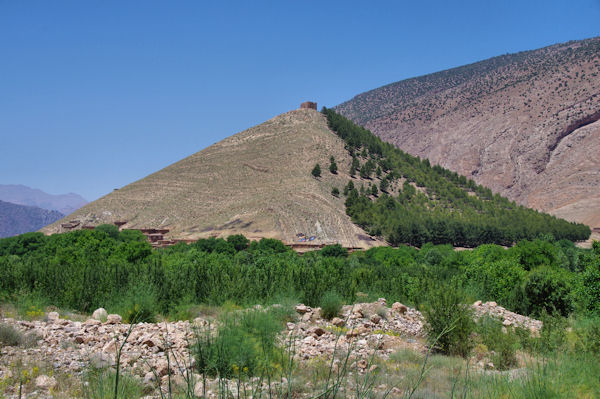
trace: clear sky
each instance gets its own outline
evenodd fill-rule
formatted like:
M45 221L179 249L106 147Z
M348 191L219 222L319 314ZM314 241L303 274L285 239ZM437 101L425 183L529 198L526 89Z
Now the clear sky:
M485 59L496 55L538 48L551 44L600 35L600 0L526 1L298 1L79 1L34 1L0 0L0 184L24 184L53 194L76 192L90 201L145 176L233 134L299 106L303 100L315 100L321 105L334 106L360 93L388 83Z

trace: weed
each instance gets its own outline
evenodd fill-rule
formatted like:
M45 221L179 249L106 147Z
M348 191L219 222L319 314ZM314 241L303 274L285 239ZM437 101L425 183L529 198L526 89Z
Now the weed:
M423 315L426 321L426 329L429 339L436 339L435 351L449 355L458 355L463 357L467 357L472 349L473 343L470 336L474 329L473 312L470 306L464 303L464 298L459 288L454 283L454 286L440 286L431 290L428 294L427 302L423 310Z
M321 304L321 310L322 316L329 320L339 315L343 304L342 298L337 292L333 291L328 291L322 296L320 306Z

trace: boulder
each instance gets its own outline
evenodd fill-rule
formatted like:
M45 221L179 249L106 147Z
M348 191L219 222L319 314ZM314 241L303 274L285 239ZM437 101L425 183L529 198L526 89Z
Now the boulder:
M323 335L326 331L323 328L319 327L314 327L311 332L319 337Z
M57 383L55 378L54 377L50 377L46 375L39 375L39 376L35 378L35 385L37 388L44 389L48 390L54 387Z
M404 305L398 302L395 302L392 306L392 310L400 314L404 314L407 312L408 308Z
M91 326L100 325L102 322L98 320L94 319L88 319L82 324L85 326Z
M143 381L145 385L151 385L156 381L156 377L155 375L151 370L144 375L144 377Z
M109 324L119 324L122 322L122 318L120 315L116 314L109 314L106 319L106 323Z
M58 321L60 317L58 312L56 312L52 311L47 314L47 318L48 322L52 322L53 323Z
M345 324L345 322L343 319L336 317L334 317L331 322L334 326L342 328Z
M107 311L103 308L99 308L95 310L92 315L92 319L102 321L106 320L108 315Z
M310 309L310 308L303 304L300 304L295 307L296 312L300 314L304 314L308 312Z

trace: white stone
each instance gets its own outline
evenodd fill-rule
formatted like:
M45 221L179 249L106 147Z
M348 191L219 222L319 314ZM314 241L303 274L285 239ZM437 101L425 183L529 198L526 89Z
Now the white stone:
M48 389L53 388L56 384L57 383L55 378L54 377L50 377L46 375L39 375L35 380L35 386L38 388L44 389Z
M47 318L48 322L56 322L58 321L60 317L58 312L56 312L52 311L54 312L50 312L47 314Z
M103 308L99 308L95 310L92 315L92 319L102 321L106 320L108 315L107 311Z

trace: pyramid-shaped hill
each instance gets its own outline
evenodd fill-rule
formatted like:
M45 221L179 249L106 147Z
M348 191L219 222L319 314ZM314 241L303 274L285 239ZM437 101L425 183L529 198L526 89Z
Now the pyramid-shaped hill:
M341 139L329 130L325 116L313 109L300 109L283 114L257 126L236 134L159 171L90 203L63 219L43 229L44 233L57 233L71 230L61 226L71 221L79 221L77 228L121 221L126 222L122 227L135 229L154 228L170 229L167 238L182 239L195 239L213 236L224 237L233 234L243 234L252 239L266 237L279 239L285 242L298 242L298 234L317 237L312 243L338 243L350 247L368 247L376 244L346 214L343 196L335 197L331 194L332 186L341 189L347 182L351 159ZM340 171L333 175L328 169L331 155L335 158ZM316 163L320 164L323 176L316 180L310 172Z

